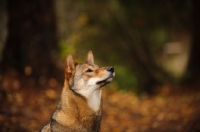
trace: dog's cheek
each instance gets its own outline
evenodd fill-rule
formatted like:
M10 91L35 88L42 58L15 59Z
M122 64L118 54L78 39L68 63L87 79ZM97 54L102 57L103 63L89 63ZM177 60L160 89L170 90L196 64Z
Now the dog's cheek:
M82 86L84 85L84 80L82 79L81 78L78 82L79 85Z

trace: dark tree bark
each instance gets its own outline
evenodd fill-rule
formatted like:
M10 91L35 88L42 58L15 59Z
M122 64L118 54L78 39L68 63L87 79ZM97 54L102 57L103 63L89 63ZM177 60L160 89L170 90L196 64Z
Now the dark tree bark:
M56 75L58 71L56 67L55 60L58 50L57 40L56 33L56 20L55 13L54 4L53 0L8 0L7 4L8 8L8 16L9 20L8 25L8 36L7 41L5 47L3 51L3 56L1 64L1 71L6 72L13 70L13 69L18 72L22 75L32 76L37 78L41 76L46 77L50 77Z
M191 48L190 59L188 64L187 77L187 81L191 82L192 80L192 82L197 81L200 79L200 15L199 17L200 11L200 7L199 9L200 1L198 0L194 0L192 1L193 9L192 15L193 19L193 42Z

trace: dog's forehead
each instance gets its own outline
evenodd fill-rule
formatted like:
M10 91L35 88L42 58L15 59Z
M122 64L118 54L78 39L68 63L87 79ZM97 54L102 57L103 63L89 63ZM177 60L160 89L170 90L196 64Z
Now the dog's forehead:
M99 68L99 66L94 64L88 63L81 63L83 64L79 64L76 66L83 69L90 68L96 68L94 69Z

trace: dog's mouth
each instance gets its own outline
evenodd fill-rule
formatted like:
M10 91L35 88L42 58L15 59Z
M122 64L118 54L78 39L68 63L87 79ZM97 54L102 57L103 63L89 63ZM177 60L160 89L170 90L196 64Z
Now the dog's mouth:
M115 75L114 71L111 75L110 73L110 76L107 78L101 81L99 81L96 83L102 87L111 82L113 79Z

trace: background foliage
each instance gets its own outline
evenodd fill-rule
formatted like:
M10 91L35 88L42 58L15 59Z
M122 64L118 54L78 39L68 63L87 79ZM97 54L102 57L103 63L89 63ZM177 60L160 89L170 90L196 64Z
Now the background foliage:
M177 76L175 72L169 72L174 67L166 68L167 62L169 66L170 60L168 55L167 58L164 52L167 43L172 42L180 42L182 47L186 48L186 52L188 52L188 48L191 40L190 36L191 32L191 2L187 0L181 1L172 1L168 0L156 1L137 0L133 1L126 0L96 1L67 1L60 0L57 2L58 26L60 37L60 42L62 57L68 52L76 54L76 56L83 56L89 49L93 50L97 60L102 64L114 65L116 68L116 81L120 89L134 89L140 87L141 90L152 91L152 87L165 83L175 84L183 74L183 72L179 72ZM185 66L180 64L183 70Z

